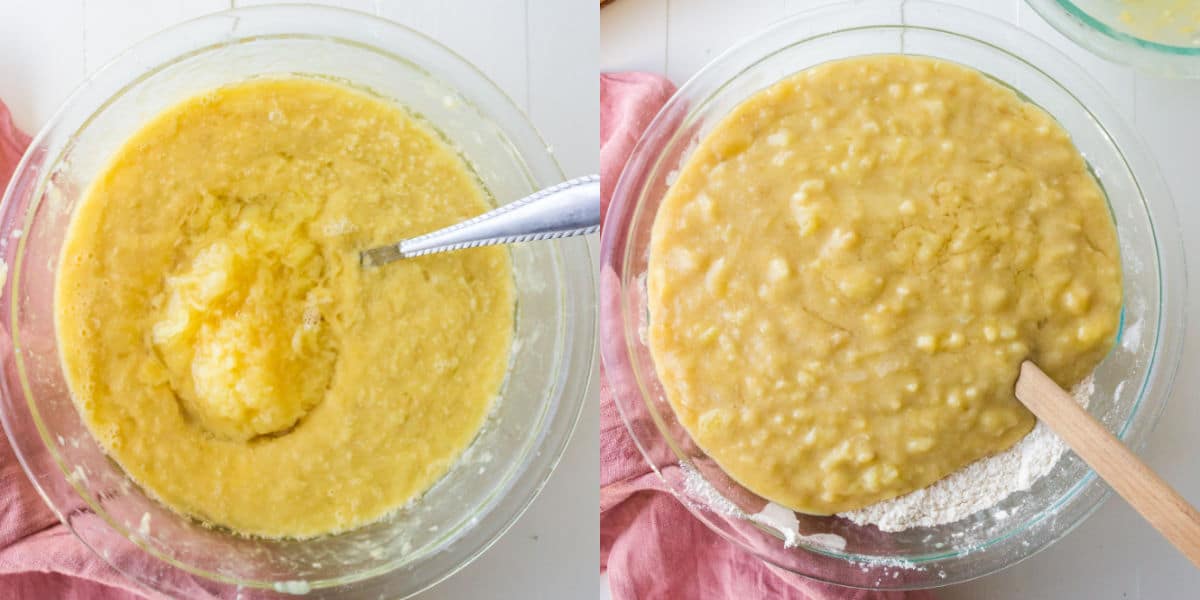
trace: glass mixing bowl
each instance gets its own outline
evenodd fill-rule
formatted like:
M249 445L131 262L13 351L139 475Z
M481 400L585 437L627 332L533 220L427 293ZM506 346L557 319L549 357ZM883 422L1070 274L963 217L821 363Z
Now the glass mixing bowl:
M196 597L204 591L231 598L267 597L308 591L313 597L407 597L431 586L467 564L506 531L540 491L560 457L580 415L595 354L595 293L587 243L578 239L511 247L517 291L514 355L504 387L487 424L456 467L420 500L384 520L347 533L300 541L244 538L200 526L152 501L101 451L81 420L65 387L54 329L53 287L60 248L75 203L118 146L146 120L176 102L205 90L254 77L285 75L331 78L371 90L426 118L463 154L494 199L513 200L562 179L562 173L535 130L511 100L469 63L425 36L393 23L356 12L316 7L278 6L234 10L203 17L164 31L130 49L84 83L37 136L17 170L0 211L0 244L8 275L1 299L2 423L26 471L54 512L83 542L131 578L168 597Z
M1193 0L1147 0L1139 2L1123 2L1116 0L1025 0L1033 9L1062 34L1092 52L1113 61L1133 66L1152 73L1173 77L1200 78L1200 5Z
M647 324L645 278L651 229L658 207L676 171L707 132L748 96L799 70L834 59L883 53L931 56L971 66L1012 87L1056 117L1070 133L1106 192L1118 233L1124 272L1123 330L1113 352L1098 366L1089 411L1134 449L1141 447L1166 401L1180 356L1186 287L1183 255L1175 209L1153 162L1094 81L1054 49L1008 24L965 9L914 0L903 3L880 1L823 8L787 19L719 56L679 89L648 127L620 176L602 231L601 260L602 319L601 354L610 389L630 433L665 484L696 517L726 539L774 565L802 575L849 586L893 589L931 587L964 581L1009 566L1054 542L1089 515L1109 493L1106 486L1070 452L1028 491L1013 494L994 507L952 524L888 533L839 518L793 514L735 483L698 447L677 420L665 397L643 335ZM839 549L828 534L846 540Z

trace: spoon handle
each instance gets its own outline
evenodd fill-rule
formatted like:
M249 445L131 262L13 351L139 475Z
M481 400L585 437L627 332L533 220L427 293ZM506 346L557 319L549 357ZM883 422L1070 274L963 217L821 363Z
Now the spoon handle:
M598 176L590 175L566 181L500 207L464 222L395 244L365 251L362 255L363 264L378 265L398 259L482 246L551 239L595 233L600 229L600 185Z
M1081 406L1032 362L1024 361L1015 389L1017 398L1066 442L1069 447L1106 481L1109 485L1195 565L1200 567L1200 513Z

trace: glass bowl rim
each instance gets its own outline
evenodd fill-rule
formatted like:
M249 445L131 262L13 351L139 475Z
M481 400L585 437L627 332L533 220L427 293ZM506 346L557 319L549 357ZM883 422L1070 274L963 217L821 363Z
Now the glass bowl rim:
M1180 46L1158 42L1120 31L1100 20L1071 0L1054 0L1067 14L1075 18L1097 32L1111 39L1145 49L1153 51L1177 56L1200 57L1200 46ZM1034 9L1041 14L1037 7L1031 3Z

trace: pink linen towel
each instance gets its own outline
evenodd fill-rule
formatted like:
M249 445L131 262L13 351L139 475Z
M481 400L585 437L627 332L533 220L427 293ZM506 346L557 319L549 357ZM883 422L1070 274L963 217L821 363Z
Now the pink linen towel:
M612 399L614 393L634 393L629 382L615 381L613 375L602 370L601 389L601 496L600 501L601 569L608 572L612 596L616 600L686 599L691 600L932 600L930 592L871 592L822 583L769 567L767 563L723 540L695 518L668 492L659 476L650 469L627 432ZM602 215L606 212L617 178L640 135L673 92L675 87L662 77L645 73L601 74L601 145ZM604 267L601 277L601 335L614 324L614 297L606 290L615 290L615 273ZM670 453L666 448L650 448L651 452Z

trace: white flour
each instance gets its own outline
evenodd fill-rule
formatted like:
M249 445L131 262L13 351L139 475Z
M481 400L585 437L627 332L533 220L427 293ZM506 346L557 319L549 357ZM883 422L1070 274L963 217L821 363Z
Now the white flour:
M776 531L784 537L784 548L793 548L804 542L838 551L844 550L846 543L845 539L838 535L829 533L819 533L804 535L799 532L799 522L794 512L771 501L757 514L748 514L724 496L689 463L682 462L678 465L684 476L684 486L686 494L682 499L686 502L701 509L710 510L725 516L751 520Z
M1014 492L1028 490L1034 482L1049 472L1066 449L1064 442L1039 420L1031 432L1013 447L1001 453L975 462L926 488L857 510L838 514L860 525L873 524L883 531L900 531L916 527L928 527L954 522L995 505ZM1094 380L1090 375L1072 390L1073 398L1085 407L1094 389Z

